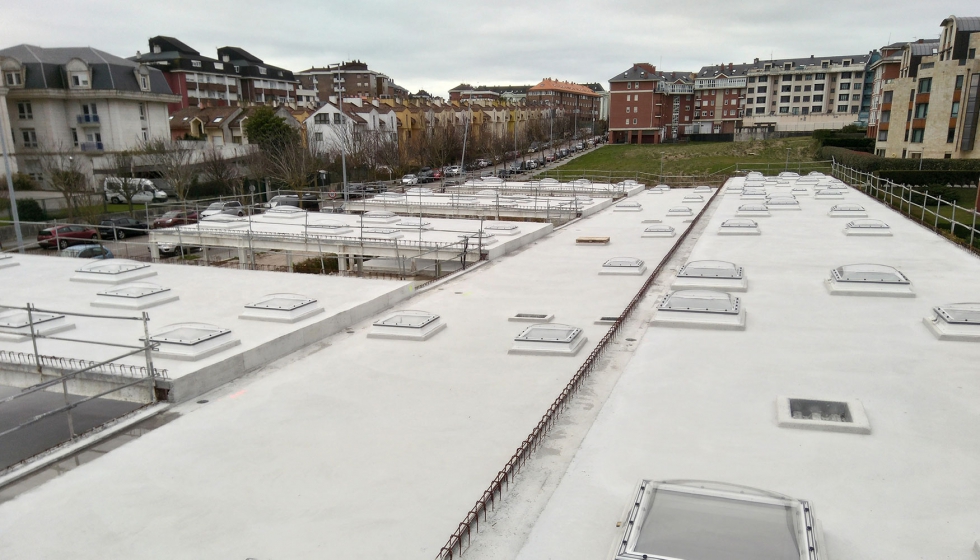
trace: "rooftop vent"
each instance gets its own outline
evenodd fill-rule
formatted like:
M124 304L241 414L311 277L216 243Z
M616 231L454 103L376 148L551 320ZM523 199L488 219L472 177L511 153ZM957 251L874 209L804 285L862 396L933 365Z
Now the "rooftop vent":
M933 308L934 316L924 318L925 323L933 334L940 340L971 341L975 342L980 341L980 303L954 303Z
M646 271L646 267L644 261L638 258L626 257L615 257L604 262L599 272L600 275L641 275Z
M685 195L682 200L683 203L696 203L703 202L704 200L703 196L695 194L691 194L689 195Z
M736 212L736 216L745 217L767 217L771 216L768 208L765 204L759 203L754 203L752 204L746 204L739 206Z
M844 231L846 235L853 236L892 236L891 228L884 221L873 219L858 219L847 223Z
M599 325L609 325L613 324L621 318L618 316L601 316L598 320L594 321L594 324Z
M0 269L16 266L18 266L20 263L15 260L11 255L7 254L0 253Z
M514 343L508 353L513 354L551 355L575 356L587 340L581 329L566 325L549 323L547 324L537 324L529 326L514 339Z
M657 482L643 480L623 523L625 529L617 549L615 560L663 559L667 558L708 560L781 559L816 560L823 557L823 542L809 503L778 494L741 486L705 481L671 481Z
M696 186L693 192L698 193L710 193L713 189L709 186Z
M498 236L512 236L520 234L522 232L516 224L503 223L501 224L484 225L484 230Z
M782 397L777 397L777 423L779 427L865 434L870 434L871 428L863 406L858 400L832 401Z
M674 289L706 289L743 292L747 290L747 281L744 276L742 267L728 261L703 260L689 262L680 269L673 285Z
M198 228L233 229L245 227L248 225L248 220L227 214L215 214L201 219L198 224Z
M446 324L442 322L439 315L424 311L403 310L394 312L385 318L374 323L372 329L368 334L368 338L397 339L419 341L426 341L440 331L446 328Z
M854 264L841 266L832 270L830 278L825 281L827 287L832 295L855 295L901 297L915 297L911 283L903 273L890 266L874 264Z
M784 196L770 196L766 202L767 208L772 211L795 210L799 210L801 209L798 201L793 197L789 195Z
M363 214L363 219L365 222L378 223L394 223L400 221L401 217L397 216L395 213L387 211L369 211Z
M660 301L651 323L655 325L701 328L743 330L745 327L746 315L740 304L739 298L723 292L700 290L680 290L667 293Z
M576 238L576 245L608 245L610 241L610 237L592 236L588 236L586 237L580 237Z
M645 238L670 237L674 237L676 234L675 230L672 226L664 225L653 225L645 228L641 236Z
M642 205L637 202L628 201L630 202L623 202L615 205L613 209L614 212L638 212L642 211Z
M666 216L673 217L692 216L693 212L691 208L686 206L678 206L676 207L672 207L667 211Z
M233 338L230 330L207 324L199 323L180 323L167 326L156 333L150 335L150 342L155 344L154 351L159 357L191 361L202 359L240 344L240 340Z
M553 314L539 313L516 313L516 314L508 318L508 321L515 322L524 322L541 323L550 322L554 316Z
M149 268L151 264L124 259L110 259L91 262L84 265L71 277L71 281L110 284L117 284L153 276L158 274Z
M101 307L127 309L142 310L178 300L180 297L167 288L151 283L132 282L113 287L98 293L95 300L90 304L94 307Z
M323 312L322 307L315 305L318 300L297 294L279 293L266 296L253 303L247 304L243 313L239 315L239 319L266 321L286 323L294 323Z
M829 217L846 218L860 218L867 217L867 213L864 207L856 204L837 204L832 207L829 212Z
M6 309L0 308L0 340L15 342L22 342L31 339L31 324L36 335L49 335L76 328L74 324L69 322L64 315L36 311L32 310L29 317L27 310L15 309Z
M718 235L760 235L761 233L757 223L754 220L746 218L734 218L723 221L719 229Z
M421 195L430 195L434 193L430 188L424 187L414 187L409 189L404 192L408 195L420 196Z

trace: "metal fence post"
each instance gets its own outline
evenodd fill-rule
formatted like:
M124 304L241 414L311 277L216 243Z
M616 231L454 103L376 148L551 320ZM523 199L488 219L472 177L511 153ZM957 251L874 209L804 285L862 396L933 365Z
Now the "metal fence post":
M38 350L33 318L33 305L30 303L27 304L27 311L31 337L36 367L39 378L39 382L43 382L43 376L41 362Z
M154 404L157 400L156 395L155 377L152 356L152 346L149 333L148 326L149 317L147 312L143 311L142 314L142 321L144 333L145 349L145 358L147 366L147 374L150 380L149 386L150 390L150 402Z
M937 198L937 204L935 216L934 231L938 231L939 216L942 200L940 194ZM926 205L924 200L923 207Z
M973 215L971 228L970 235L970 245L971 251L973 248L974 240L974 236L976 228L976 220L978 208L974 208L972 213Z

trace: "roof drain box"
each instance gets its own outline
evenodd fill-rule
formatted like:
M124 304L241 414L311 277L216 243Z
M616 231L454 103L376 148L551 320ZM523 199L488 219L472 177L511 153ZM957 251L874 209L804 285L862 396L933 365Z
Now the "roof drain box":
M294 323L323 312L323 308L315 304L318 300L297 294L279 293L266 296L253 303L247 304L244 312L238 317L242 319L287 323Z
M88 263L76 270L75 274L70 279L71 281L110 284L119 284L156 275L156 271L150 270L150 264L124 259L108 259Z
M193 361L199 360L241 344L240 340L233 337L230 330L207 324L199 323L179 323L170 325L150 335L150 342L154 344L154 351L157 356L176 360Z
M693 212L691 208L686 206L679 206L675 207L671 207L666 214L666 216L671 217L681 217L692 216Z
M955 303L940 306L933 308L934 316L923 318L924 322L937 339L946 340L980 342L980 303Z
M599 275L641 275L646 271L646 267L644 261L640 259L629 257L615 257L604 262L599 271Z
M751 203L739 206L736 212L736 216L743 217L770 217L771 215L769 209L765 204L759 203Z
M373 323L372 330L366 335L369 338L396 339L418 341L426 341L440 331L446 328L446 324L442 322L439 315L424 311L404 310L394 312L382 319Z
M667 293L659 302L650 324L657 326L682 327L729 330L744 330L746 325L746 314L740 303L740 299L728 293L703 290L679 290Z
M874 264L854 264L841 266L831 270L830 278L824 281L829 292L833 295L879 296L888 297L915 297L910 280L901 272L890 266Z
M828 214L830 217L839 218L867 218L867 213L864 207L857 204L837 204L831 208Z
M777 423L778 427L863 434L871 434L871 427L863 406L858 400L848 400L836 401L781 397L777 397Z
M718 232L719 235L760 235L761 231L755 221L747 218L732 218L734 219L725 220L721 225Z
M847 223L843 232L849 236L892 236L891 227L881 220L871 219L858 219Z
M21 264L15 260L12 256L8 254L4 254L0 253L0 269L17 266Z
M692 261L684 265L679 271L672 287L676 289L705 289L741 292L747 291L747 281L743 273L742 267L728 261L703 260L701 261Z
M508 318L508 321L515 322L525 322L538 323L549 322L554 318L554 314L538 313L516 313L516 314Z
M167 288L151 283L134 282L112 287L98 293L91 306L100 307L139 310L150 308L178 300L179 296Z
M27 341L31 339L31 325L32 321L35 335L49 335L73 329L75 325L69 322L64 315L36 311L32 310L29 318L27 310L17 309L0 310L0 340L15 342Z
M662 225L653 225L644 229L644 230L640 237L647 238L656 238L673 237L677 234L675 230L672 226Z
M643 479L621 524L625 529L616 548L615 560L668 559L726 560L737 559L768 559L826 560L822 532L809 502L780 494L743 486L717 482L686 480L656 482Z
M587 340L581 329L566 325L548 323L531 325L514 338L514 342L508 353L514 354L575 356Z

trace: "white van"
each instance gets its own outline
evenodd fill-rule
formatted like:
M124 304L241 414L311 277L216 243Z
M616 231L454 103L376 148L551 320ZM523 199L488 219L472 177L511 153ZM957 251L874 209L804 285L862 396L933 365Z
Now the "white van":
M154 183L148 179L142 179L130 178L126 179L115 177L107 177L104 182L104 192L106 201L110 203L119 204L127 203L127 198L123 190L124 180L129 186L129 191L134 193L132 198L132 202L138 204L145 204L151 202L163 202L167 201L168 195L163 191L156 187Z

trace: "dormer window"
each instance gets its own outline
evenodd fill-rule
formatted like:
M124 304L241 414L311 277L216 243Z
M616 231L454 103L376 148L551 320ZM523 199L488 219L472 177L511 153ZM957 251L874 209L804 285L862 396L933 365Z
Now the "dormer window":
M154 45L152 49L152 52L156 54L161 53L161 46L159 45Z
M192 67L199 68L203 67L201 61L197 60L193 60L191 61Z
M258 71L260 75L266 75L267 73L267 69L263 67L258 67Z
M22 77L20 71L9 71L4 73L5 75L5 79L4 81L7 86L15 87L22 86Z
M223 63L219 62L215 62L214 64L214 68L217 70L222 70L225 68L224 67Z
M87 72L73 72L71 75L71 81L72 87L80 88L85 87L89 87L89 80Z

